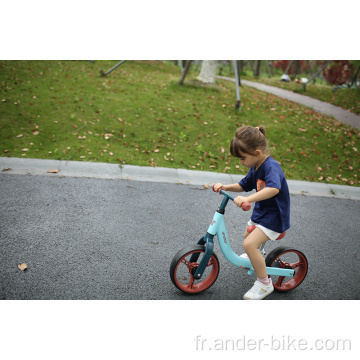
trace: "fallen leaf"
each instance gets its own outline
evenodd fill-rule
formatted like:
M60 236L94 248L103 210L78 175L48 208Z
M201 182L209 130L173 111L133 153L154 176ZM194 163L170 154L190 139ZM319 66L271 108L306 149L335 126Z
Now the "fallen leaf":
M19 138L23 136L24 135L20 134L15 137Z
M19 264L18 267L20 270L25 271L27 268L27 264L25 263L21 263L23 264Z
M60 171L55 169L54 170L50 170L46 173L57 173Z

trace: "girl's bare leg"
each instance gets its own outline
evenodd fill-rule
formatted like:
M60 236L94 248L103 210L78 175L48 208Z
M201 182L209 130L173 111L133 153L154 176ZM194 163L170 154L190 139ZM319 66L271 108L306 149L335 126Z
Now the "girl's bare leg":
M258 278L262 279L267 277L267 274L265 260L262 254L258 250L259 246L263 243L270 239L267 236L263 231L256 227L250 234L245 231L245 239L243 245L244 249L248 255Z

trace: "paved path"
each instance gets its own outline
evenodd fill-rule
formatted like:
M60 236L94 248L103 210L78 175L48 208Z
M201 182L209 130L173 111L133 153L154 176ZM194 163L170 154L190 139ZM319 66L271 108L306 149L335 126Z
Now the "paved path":
M360 116L343 109L339 107L307 96L283 89L259 83L241 79L241 83L247 86L253 87L259 90L267 92L279 97L298 103L313 109L313 110L326 115L335 117L334 118L338 121L351 126L355 128L360 129ZM226 77L218 76L220 78L231 81L235 81L235 79Z

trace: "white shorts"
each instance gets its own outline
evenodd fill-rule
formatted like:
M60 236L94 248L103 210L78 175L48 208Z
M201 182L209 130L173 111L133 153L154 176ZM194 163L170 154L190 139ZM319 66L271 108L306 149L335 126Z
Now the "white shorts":
M269 240L276 240L281 234L266 228L263 226L256 223L251 220L249 220L248 223L248 225L256 225L254 226L262 230L265 234L267 236L271 239Z

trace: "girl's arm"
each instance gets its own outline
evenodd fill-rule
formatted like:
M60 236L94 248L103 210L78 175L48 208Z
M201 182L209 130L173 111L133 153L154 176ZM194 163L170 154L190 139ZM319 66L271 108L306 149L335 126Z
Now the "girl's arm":
M218 183L213 186L214 191L217 192L221 189L225 191L238 192L242 192L244 191L241 186L237 183L236 184L224 185L220 183Z
M240 196L236 197L234 201L237 206L241 207L242 203L246 201L251 202L249 203L265 200L271 198L275 196L279 193L280 190L276 188L266 187L261 190L247 197Z

